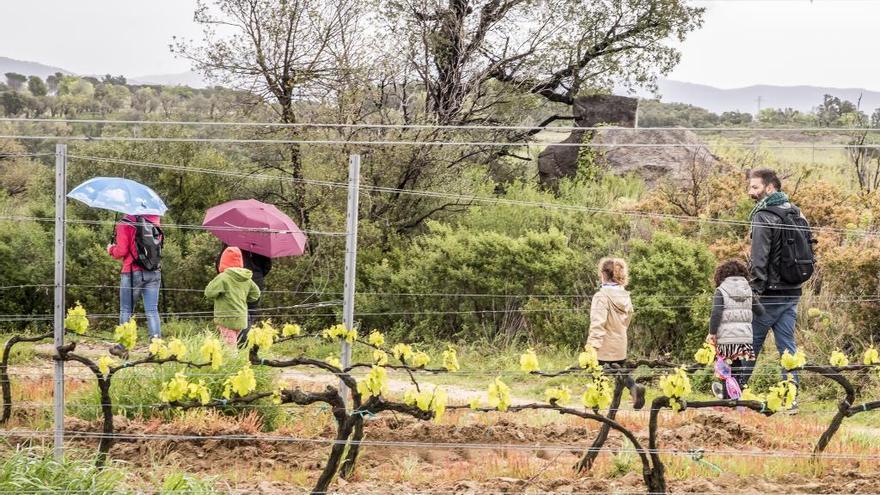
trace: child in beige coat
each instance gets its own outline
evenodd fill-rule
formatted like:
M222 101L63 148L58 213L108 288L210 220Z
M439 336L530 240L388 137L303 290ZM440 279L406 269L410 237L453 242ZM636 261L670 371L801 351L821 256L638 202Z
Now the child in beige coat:
M633 308L629 292L625 288L628 282L628 267L624 260L617 258L604 258L599 263L599 275L601 282L601 288L593 297L591 307L591 321L586 345L595 348L600 364L606 366L626 367L628 344L627 331L633 315ZM633 399L635 409L640 409L645 405L644 386L636 384L628 372L623 375Z

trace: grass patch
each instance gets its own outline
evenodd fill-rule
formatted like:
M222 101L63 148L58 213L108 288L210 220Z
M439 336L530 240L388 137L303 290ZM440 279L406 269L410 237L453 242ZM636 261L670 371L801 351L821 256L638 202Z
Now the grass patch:
M92 459L76 459L68 456L62 461L57 461L53 458L52 453L36 449L18 450L4 459L0 465L0 493L39 493L43 494L86 493L95 495L128 493L119 486L125 479L125 474L116 463L100 469L95 467Z
M183 472L177 471L168 475L162 483L159 495L168 495L184 493L191 495L211 495L219 492L214 489L212 481L200 479Z
M168 363L161 365L147 365L123 370L114 375L111 390L111 395L114 406L114 413L130 418L151 418L156 417L169 420L181 414L178 410L156 410L160 404L159 393L167 382L171 380L177 372L184 372L193 381L203 380L210 391L212 397L221 397L226 379L235 374L248 363L247 353L227 347L224 356L224 363L218 371L207 368L187 368L184 364ZM96 385L71 395L68 405L68 413L85 420L94 420L100 416L100 396ZM264 429L273 430L280 415L280 407L272 405L269 399L252 404L220 409L223 413L233 415L256 411L262 422ZM266 391L274 388L278 370L260 366L252 366L259 390ZM199 362L198 352L203 339L201 335L181 333L180 337L190 351L187 358Z

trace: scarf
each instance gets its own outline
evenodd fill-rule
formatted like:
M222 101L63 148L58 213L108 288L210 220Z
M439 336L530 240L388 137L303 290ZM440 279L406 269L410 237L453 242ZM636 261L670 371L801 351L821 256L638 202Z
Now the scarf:
M760 199L752 210L749 215L749 220L752 221L757 212L770 206L778 206L789 202L789 198L785 192L778 191Z

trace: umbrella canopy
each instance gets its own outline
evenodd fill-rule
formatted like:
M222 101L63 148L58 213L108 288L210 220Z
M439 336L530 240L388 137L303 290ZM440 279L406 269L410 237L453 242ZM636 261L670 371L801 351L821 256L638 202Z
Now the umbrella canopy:
M307 245L307 238L298 226L285 214L273 205L264 203L252 199L230 201L209 209L202 224L225 244L270 257L297 256L303 254Z
M68 193L67 197L77 200L91 207L99 208L132 215L163 215L167 211L167 207L159 196L150 188L137 182L127 179L115 177L96 177L81 184Z

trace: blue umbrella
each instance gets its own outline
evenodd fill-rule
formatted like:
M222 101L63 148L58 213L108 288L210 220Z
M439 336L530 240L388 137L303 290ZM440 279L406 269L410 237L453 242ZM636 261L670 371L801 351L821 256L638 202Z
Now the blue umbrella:
M67 196L82 202L89 206L132 215L162 215L166 212L167 208L162 199L149 187L131 180L115 177L96 177L81 184L72 190Z

